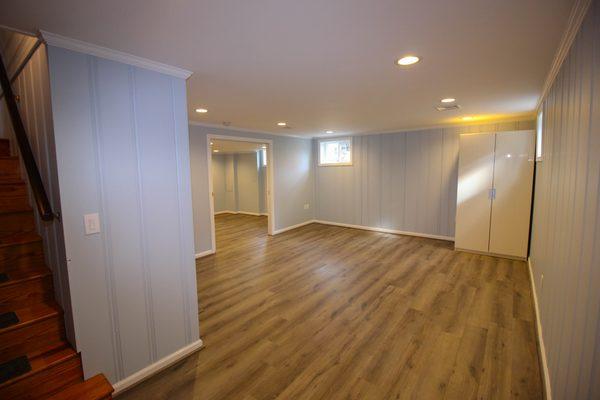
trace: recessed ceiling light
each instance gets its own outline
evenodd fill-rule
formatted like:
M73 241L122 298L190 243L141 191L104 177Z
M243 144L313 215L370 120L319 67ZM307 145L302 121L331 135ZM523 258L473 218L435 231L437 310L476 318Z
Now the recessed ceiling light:
M214 149L213 151L214 153L218 153L220 151L218 149Z
M278 122L277 125L283 127L287 126L287 123L285 122Z
M328 130L324 133L328 134L332 134L335 132L332 130Z
M474 117L470 116L466 116L462 117L462 120L465 121L470 121L474 119Z
M265 149L268 147L265 145L260 146L263 148L261 149Z
M208 111L207 109L203 108L198 108L194 110L198 113L207 113Z
M215 143L211 142L210 141L210 145L213 145Z
M416 56L412 55L407 55L397 60L397 64L401 66L407 66L415 64L420 61L420 58Z
M456 101L456 99L454 98L445 98L440 101L443 103L451 103Z

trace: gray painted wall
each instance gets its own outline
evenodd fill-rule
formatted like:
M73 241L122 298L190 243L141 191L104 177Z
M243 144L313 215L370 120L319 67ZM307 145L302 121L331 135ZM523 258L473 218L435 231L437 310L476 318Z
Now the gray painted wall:
M61 212L53 129L50 96L50 86L48 73L47 54L46 48L43 44L36 51L13 84L13 91L20 96L19 109L37 165L54 212ZM37 232L43 237L44 252L46 265L53 271L53 280L56 300L61 306L64 312L67 336L71 343L76 344L74 330L72 322L72 313L62 225L60 221L50 223L42 221L37 213L37 208L33 207L36 217ZM19 152L12 125L8 113L6 102L2 100L0 104L2 118L1 133L0 137L7 137L11 142L11 152L17 156ZM16 41L28 45L13 49L12 56L23 61L23 54L28 53L34 43L29 40ZM27 180L25 169L21 164L21 172L23 179ZM33 198L30 192L30 204L34 206ZM19 37L24 35L15 34Z
M48 50L53 116L65 242L77 345L82 357L86 378L101 371L113 382L120 380L198 339L198 317L194 258L189 153L185 81L140 68L50 46ZM102 233L88 236L84 234L83 214L100 213Z
M259 156L257 153L247 153L243 154L212 154L212 166L214 201L214 209L215 213L224 211L239 212L246 212L256 214L263 213L265 191L262 168L258 166Z
M214 194L214 208L215 212L219 212L227 210L226 203L226 171L225 167L226 159L227 155L221 155L213 154L212 157L213 192Z
M275 231L277 230L313 219L314 187L314 181L312 163L312 145L311 140L265 134L236 131L222 128L214 128L195 125L190 125L190 155L191 159L195 242L196 253L210 250L212 246L211 241L210 208L208 187L207 146L206 138L209 134L260 139L273 140L273 159L270 164L274 166ZM307 209L303 209L305 202L311 206Z
M540 311L542 330L549 370L553 399L600 399L600 87L600 2L594 1L579 33L543 105L543 161L536 164L536 181L531 248L530 256Z
M259 182L258 177L259 173L258 168L258 161L256 153L251 154L235 154L236 166L236 180L238 199L238 207L237 211L256 213L260 213L259 202Z
M439 236L453 237L455 220L459 133L489 132L533 129L534 121L524 121L444 128L388 134L353 136L353 166L318 166L318 140L314 140L315 179L316 183L316 219L327 221Z

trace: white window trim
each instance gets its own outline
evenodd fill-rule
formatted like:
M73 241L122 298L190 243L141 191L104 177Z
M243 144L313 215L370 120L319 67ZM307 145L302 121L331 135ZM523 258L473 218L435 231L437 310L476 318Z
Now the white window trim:
M535 161L540 163L543 159L543 155L544 127L544 113L543 108L538 114L536 118L535 133L536 133L535 138Z
M328 167L345 166L353 166L353 137L336 137L332 138L320 139L318 141L318 166ZM338 163L321 163L321 143L334 142L341 141L344 140L350 140L350 162Z

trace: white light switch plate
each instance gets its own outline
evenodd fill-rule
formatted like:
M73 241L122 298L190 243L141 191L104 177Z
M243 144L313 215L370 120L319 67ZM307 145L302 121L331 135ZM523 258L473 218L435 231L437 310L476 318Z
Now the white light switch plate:
M92 214L88 214L84 215L84 219L85 233L87 235L95 234L100 232L100 224L99 215L98 213L94 213Z
M310 206L309 203L305 203L307 204L304 204L304 207L305 211L307 208L308 210Z

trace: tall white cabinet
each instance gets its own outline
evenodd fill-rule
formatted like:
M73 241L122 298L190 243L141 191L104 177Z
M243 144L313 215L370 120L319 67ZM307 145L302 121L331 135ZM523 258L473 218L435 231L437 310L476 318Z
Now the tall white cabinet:
M535 150L535 135L533 131L518 131L512 132L465 134L460 136L455 245L456 249L520 258L527 256Z

